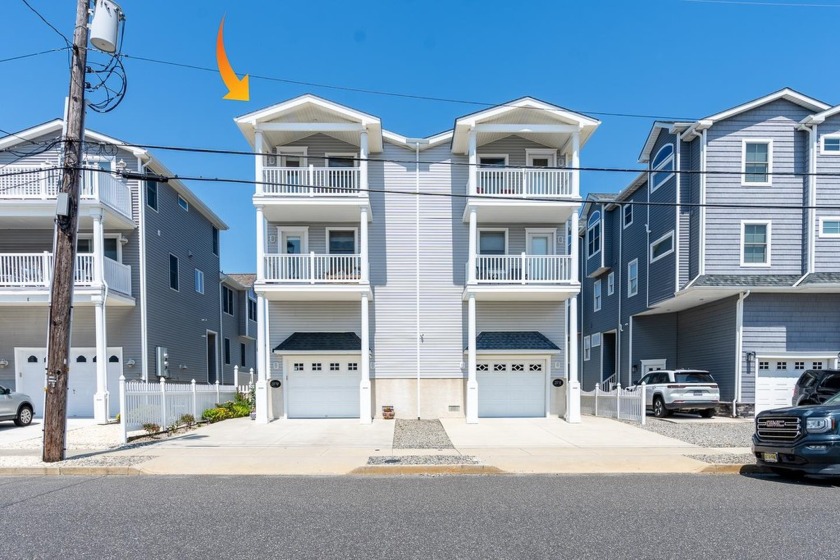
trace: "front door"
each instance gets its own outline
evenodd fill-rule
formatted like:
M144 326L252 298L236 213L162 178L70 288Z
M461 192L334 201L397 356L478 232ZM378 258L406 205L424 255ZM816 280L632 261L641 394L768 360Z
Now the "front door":
M533 281L541 281L556 280L553 276L551 268L551 259L544 258L554 253L552 244L553 234L548 232L527 232L527 254L529 255L528 262L527 279Z
M215 383L217 379L217 349L216 334L208 330L206 338L207 342L207 375L208 383Z
M554 167L555 163L555 159L554 154L541 154L529 153L527 156L527 165L532 168L537 168L529 171L529 190L532 195L549 194L549 186L551 183L551 172L547 170L543 170L538 168L545 168Z
M290 256L281 260L281 269L279 272L281 279L304 279L301 273L305 270L302 256L308 251L306 230L280 230L279 234L280 252L286 255L297 255L295 256Z

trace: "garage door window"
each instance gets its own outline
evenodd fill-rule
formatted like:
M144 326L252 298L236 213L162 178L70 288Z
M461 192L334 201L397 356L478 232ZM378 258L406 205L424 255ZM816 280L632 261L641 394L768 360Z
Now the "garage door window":
M489 369L489 365L487 364L479 364L476 366L476 370L479 371L488 371Z
M758 369L761 370L769 370L769 362L765 361L760 361L759 364Z
M330 371L339 371L339 363L330 363Z
M794 364L794 369L797 370L803 370L805 369L805 365L804 361L796 361Z
M812 365L812 369L819 370L823 369L823 362L821 361L814 361Z
M322 364L320 363L313 363L312 366L312 371L321 371L322 369Z
M529 369L532 372L537 372L542 371L542 364L530 364Z
M496 372L500 372L507 371L507 365L505 364L494 364L494 366L493 370Z
M356 363L348 363L348 370L351 371L357 371L358 369L358 364Z
M303 371L304 369L304 364L302 363L294 363L293 367L294 371Z
M524 364L512 364L511 368L513 372L518 372L525 371L525 369Z
M781 370L786 370L787 368L787 362L777 362L776 367L776 369Z

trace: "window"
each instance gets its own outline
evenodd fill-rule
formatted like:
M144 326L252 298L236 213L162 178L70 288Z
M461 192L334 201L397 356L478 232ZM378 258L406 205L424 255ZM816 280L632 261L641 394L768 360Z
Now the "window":
M183 197L179 195L178 198L178 204L183 210L188 211L189 209L189 203Z
M840 217L820 217L820 237L830 238L835 237L840 237Z
M794 364L794 369L797 370L804 370L805 368L805 362L803 361L796 361Z
M194 274L195 291L200 294L204 294L204 275L202 271L198 269L195 269Z
M741 266L770 266L770 222L742 222L741 257Z
M628 263L627 274L627 293L628 297L635 296L638 292L638 259L635 259Z
M234 315L234 293L231 289L226 286L222 286L222 298L223 310L226 314L230 315Z
M759 364L758 369L761 370L769 370L769 362L767 361L760 361Z
M240 343L240 366L245 368L246 364L246 346L244 343Z
M633 204L627 204L623 206L623 227L626 228L633 223Z
M340 364L338 363L330 363L329 370L332 371L339 371L340 369Z
M507 364L500 364L496 363L498 364L494 364L493 371L496 372L502 372L507 371Z
M672 231L653 242L650 246L650 262L652 263L674 252L674 232Z
M169 278L170 288L174 290L179 291L179 262L178 258L171 254L169 256Z
M311 370L314 371L322 371L322 364L320 363L312 363Z
M356 166L356 153L348 153L346 154L325 154L327 162L327 167L332 168L352 168Z
M542 364L536 363L538 364L530 364L529 367L529 371L533 372L537 372L542 371Z
M489 369L489 365L485 363L481 363L483 364L477 364L476 369L478 371L488 371Z
M587 258L591 257L599 252L601 248L600 219L601 216L599 211L595 211L590 216L587 223Z
M507 164L507 155L484 155L479 157L480 167L505 167Z
M348 363L348 371L358 371L358 363Z
M823 135L821 141L822 139L821 153L825 155L840 155L840 136L828 135Z
M615 279L615 275L613 271L608 274L607 281L608 279L607 286L608 296L614 294Z
M771 184L772 162L772 141L768 140L743 140L742 167L742 184L747 185L768 186Z
M512 364L511 367L511 371L516 372L521 372L525 371L525 365L523 364Z
M478 252L482 255L505 255L507 252L507 230L483 230L479 232L479 243Z
M248 301L248 319L252 321L257 321L257 301L253 299L249 298Z
M818 370L822 370L823 368L823 362L821 361L814 361L812 364L812 368L810 369Z
M601 333L594 333L591 337L591 346L592 348L599 347L601 344Z
M601 280L599 279L594 282L593 292L594 312L600 311L601 307L602 291Z
M787 370L787 362L780 361L782 362L776 362L776 369L779 370Z
M231 342L229 338L224 338L224 363L228 365L231 363Z
M158 186L157 182L153 181L146 181L146 199L147 205L151 208L156 211L158 210Z
M356 254L356 232L353 228L349 230L327 229L328 241L328 254L351 255Z
M293 371L303 371L304 369L304 364L302 363L294 363L293 369L295 370Z
M216 227L212 227L212 251L214 255L219 256L219 231Z
M280 167L295 168L306 167L306 157L308 149L306 146L277 146L277 153ZM291 174L287 177L297 177L297 174Z
M583 340L583 357L584 361L589 361L591 356L591 347L590 345L591 341L590 336L585 336Z
M650 191L653 192L674 175L674 144L667 144L658 151L651 164L651 187Z

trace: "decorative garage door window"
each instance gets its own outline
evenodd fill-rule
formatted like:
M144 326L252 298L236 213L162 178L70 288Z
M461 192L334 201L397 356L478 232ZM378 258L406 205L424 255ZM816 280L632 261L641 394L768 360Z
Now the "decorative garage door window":
M293 369L295 370L293 371L304 371L304 364L302 363L294 363Z
M511 369L512 371L516 372L525 371L525 369L524 364L512 364Z
M538 372L542 371L542 364L530 364L529 369L529 371L534 372Z
M321 371L322 369L322 364L320 363L313 363L312 366L312 371Z
M483 363L482 364L478 364L476 368L478 372L479 371L489 371L489 364Z
M348 371L357 371L358 369L358 363L348 363Z
M339 363L330 363L330 371L339 371L340 367L339 368Z

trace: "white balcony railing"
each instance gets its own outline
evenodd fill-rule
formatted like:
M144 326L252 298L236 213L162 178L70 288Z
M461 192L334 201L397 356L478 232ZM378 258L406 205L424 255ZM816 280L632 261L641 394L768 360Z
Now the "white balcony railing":
M263 180L264 184L259 186L263 195L276 196L307 196L312 197L361 196L367 196L367 193L360 190L361 180L361 173L359 168L327 168L310 166L305 168L293 167L263 167Z
M361 255L330 255L310 253L308 254L270 254L265 256L265 281L270 282L303 283L358 283L362 282L361 265Z
M479 168L477 172L477 185L475 189L471 189L471 194L476 195L490 196L550 198L575 196L579 193L573 193L573 171L557 169L525 168L520 169L514 168Z
M51 284L51 279L53 268L53 253L10 253L0 254L0 288L48 288ZM126 294L131 295L131 267L117 262L105 257L104 262L104 275L110 289ZM93 254L77 254L75 263L74 284L78 287L92 286L96 284L95 262Z
M62 175L62 169L58 167L24 166L7 166L0 173L0 200L46 200L55 198L60 190ZM79 195L82 200L91 200L100 201L128 218L132 218L131 189L124 181L115 177L109 173L91 169L82 171Z
M571 257L567 255L552 255L544 256L523 254L517 255L511 255L477 256L475 265L476 275L476 282L480 284L559 284L572 282ZM467 265L469 273L469 263Z

